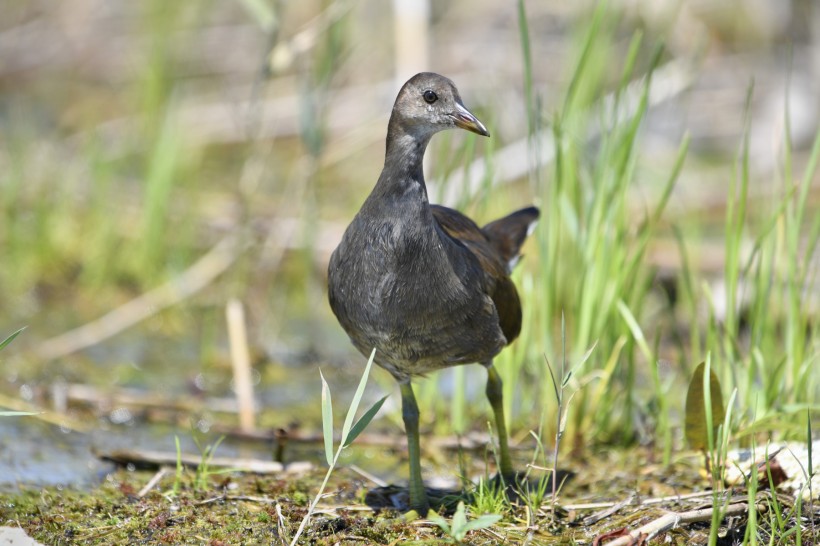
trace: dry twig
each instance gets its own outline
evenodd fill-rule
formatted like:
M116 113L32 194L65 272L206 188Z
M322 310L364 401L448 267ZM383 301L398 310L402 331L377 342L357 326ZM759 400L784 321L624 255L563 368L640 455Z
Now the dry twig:
M606 544L606 546L629 546L646 543L661 533L671 530L683 524L696 522L711 521L714 512L719 509L723 516L733 516L745 514L749 511L748 503L744 501L730 504L724 509L715 506L683 512L670 512ZM768 508L767 503L759 502L755 507L759 514L765 513Z

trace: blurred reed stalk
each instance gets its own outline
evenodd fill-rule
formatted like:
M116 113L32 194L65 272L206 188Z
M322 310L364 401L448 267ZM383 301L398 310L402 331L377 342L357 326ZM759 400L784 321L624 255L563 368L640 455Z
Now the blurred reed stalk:
M228 328L234 388L239 412L239 429L243 432L250 433L255 431L255 401L253 385L251 374L251 365L247 331L244 309L240 301L232 298L228 302L226 308L226 316Z

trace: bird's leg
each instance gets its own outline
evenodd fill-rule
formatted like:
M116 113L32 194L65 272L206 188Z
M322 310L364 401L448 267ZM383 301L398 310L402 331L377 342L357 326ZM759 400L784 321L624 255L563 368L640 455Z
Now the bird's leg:
M402 414L406 431L410 471L409 486L410 508L415 511L422 517L426 517L429 510L429 503L421 475L419 429L419 411L410 381L400 383L402 399Z
M500 376L491 361L484 363L488 373L488 377L486 389L486 394L492 408L496 424L499 446L499 473L505 479L510 479L514 477L514 473L509 453L508 440L503 405L503 384Z

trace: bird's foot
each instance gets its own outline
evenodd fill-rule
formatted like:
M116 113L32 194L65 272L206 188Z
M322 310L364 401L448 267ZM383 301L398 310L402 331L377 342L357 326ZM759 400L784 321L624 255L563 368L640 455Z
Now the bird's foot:
M502 474L498 473L489 480L488 485L496 491L503 490L508 502L515 504L526 504L530 501L537 501L552 494L553 484L551 472L533 477L529 472L522 471ZM572 473L567 471L559 470L556 475L556 486L560 487L567 478L571 477Z
M395 510L406 513L410 511L415 511L419 517L426 517L428 510L432 509L441 514L449 514L454 512L459 500L466 500L461 491L425 487L428 505L420 504L414 507L410 501L410 496L408 488L395 485L382 486L368 490L365 496L365 504L375 510Z

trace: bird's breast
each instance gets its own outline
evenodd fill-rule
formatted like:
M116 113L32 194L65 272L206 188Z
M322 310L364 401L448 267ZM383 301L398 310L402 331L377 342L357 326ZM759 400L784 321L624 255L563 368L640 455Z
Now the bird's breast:
M447 246L437 231L389 219L351 227L331 260L329 271L329 294L331 307L357 348L366 355L376 346L384 367L401 362L404 367L418 373L455 363L472 362L492 357L505 343L494 304L484 292L480 273L474 259L451 254L467 250L458 245Z

